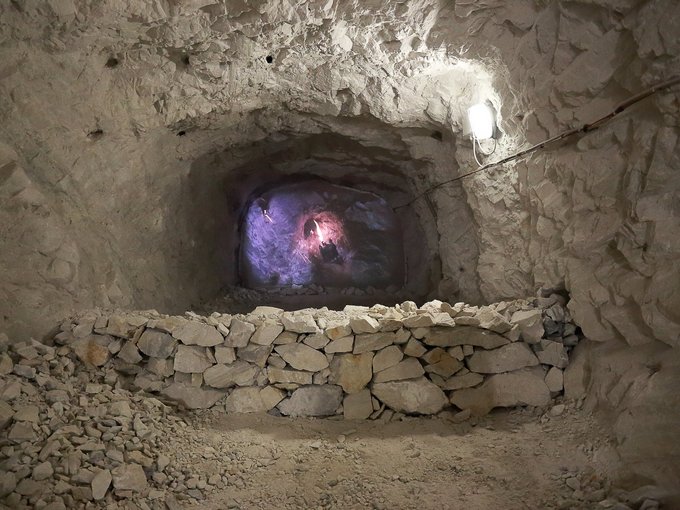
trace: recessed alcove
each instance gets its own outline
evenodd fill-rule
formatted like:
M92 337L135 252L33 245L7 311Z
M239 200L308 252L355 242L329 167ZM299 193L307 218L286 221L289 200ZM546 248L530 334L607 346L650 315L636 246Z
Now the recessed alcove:
M374 194L320 181L312 180L275 187L253 196L249 199L240 230L240 279L247 288L279 288L313 286L366 289L367 287L400 289L403 285L405 273L402 234L397 218L385 200Z

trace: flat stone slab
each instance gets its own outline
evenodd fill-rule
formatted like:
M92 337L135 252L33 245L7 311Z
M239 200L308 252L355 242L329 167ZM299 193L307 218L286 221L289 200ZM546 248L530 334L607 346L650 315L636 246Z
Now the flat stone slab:
M206 409L211 407L226 395L224 392L211 389L201 388L179 383L174 383L160 392L167 397L182 404L189 409Z
M495 373L509 372L525 367L538 365L539 361L529 346L523 343L510 343L497 349L489 350L480 350L475 352L468 361L468 368L473 372L490 374Z
M174 328L171 335L186 345L197 345L205 347L219 345L224 341L224 337L219 333L215 327L195 321L183 320L178 327Z
M327 416L334 415L342 402L343 398L343 392L341 386L331 385L313 385L302 387L294 391L290 398L284 400L278 406L279 411L284 415L289 416Z
M485 349L494 349L503 345L510 343L510 340L492 331L468 326L457 326L453 328L444 328L436 327L430 329L423 339L424 343L431 346L447 347L451 347L459 345L469 345L481 347Z
M177 352L175 355L173 368L176 372L189 373L203 373L205 370L213 365L213 361L209 358L205 348L203 347L179 345Z
M408 357L399 363L376 374L373 379L375 383L381 383L385 382L417 378L424 374L423 368L419 361L415 358Z
M137 346L140 351L148 356L165 359L172 355L177 346L177 342L170 334L156 329L146 329L142 334L138 342Z
M329 382L335 384L340 385L347 394L352 394L361 391L371 381L373 374L372 370L373 352L367 352L358 355L348 354L336 355L333 359L330 368Z
M480 416L484 415L496 407L511 407L521 405L527 405L539 407L547 405L550 401L550 391L544 381L542 370L525 369L518 371L494 375L488 378L480 387L463 389L453 392L450 398L451 403L463 410L470 409L473 414Z
M303 343L296 343L277 346L275 350L291 367L300 370L316 372L328 367L329 363L327 357L321 352Z
M204 381L206 385L216 388L228 388L236 385L241 386L248 386L253 385L260 370L257 366L244 361L239 360L229 365L217 364L207 369L203 374Z
M374 396L391 408L396 411L411 414L437 414L448 402L446 396L440 388L422 376L421 378L413 380L387 382L383 383L374 383L371 390Z

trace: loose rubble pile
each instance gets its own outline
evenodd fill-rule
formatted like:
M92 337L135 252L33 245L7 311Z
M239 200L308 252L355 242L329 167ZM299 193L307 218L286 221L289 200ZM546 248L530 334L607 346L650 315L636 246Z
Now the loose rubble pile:
M312 308L289 313L272 307L259 307L247 315L214 314L205 318L189 312L186 317L164 316L154 312L112 313L88 312L63 323L53 342L74 352L74 359L120 378L123 387L150 392L193 409L222 405L227 412L274 412L289 416L343 416L348 419L376 418L385 412L428 415L437 413L451 404L465 413L483 415L493 408L521 405L544 406L563 389L563 369L567 366L569 349L580 339L560 296L554 295L532 301L522 300L478 307L432 301L420 308L408 301L393 308L377 305L372 307L348 306L341 312Z

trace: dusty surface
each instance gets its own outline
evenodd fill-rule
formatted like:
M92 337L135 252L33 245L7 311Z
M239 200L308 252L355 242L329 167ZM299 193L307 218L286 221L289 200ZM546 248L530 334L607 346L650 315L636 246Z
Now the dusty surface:
M464 508L468 510L543 508L590 508L598 503L577 502L565 482L568 473L584 473L593 463L593 452L605 446L608 441L590 417L579 410L552 418L536 416L527 411L493 413L474 427L470 423L456 424L442 418L408 418L404 421L389 423L363 421L359 422L280 418L267 415L216 416L206 420L192 419L197 428L190 437L172 438L179 465L187 463L193 468L209 473L216 463L201 458L201 452L208 446L233 458L234 482L199 504L202 508L212 509L235 508L372 508L381 509L422 508Z

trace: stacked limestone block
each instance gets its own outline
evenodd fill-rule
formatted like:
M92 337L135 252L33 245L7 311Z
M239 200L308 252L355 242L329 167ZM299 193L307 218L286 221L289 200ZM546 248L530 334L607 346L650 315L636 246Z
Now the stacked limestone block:
M370 307L348 306L342 311L311 309L288 312L269 307L259 307L247 315L212 314L209 318L189 313L184 317L164 316L152 311L104 315L90 311L62 324L54 342L70 347L77 358L89 366L117 372L122 384L157 394L190 408L224 407L227 412L276 412L288 416L343 416L349 419L377 418L384 412L432 415L451 405L481 416L493 408L523 405L544 406L562 391L569 351L580 339L560 296L555 296L478 307L432 301L419 308L409 301L391 308L380 305Z

